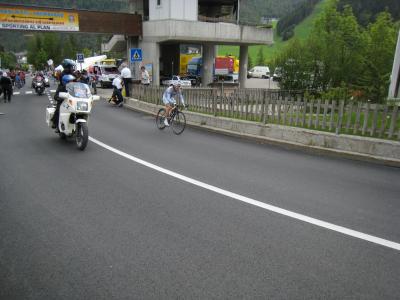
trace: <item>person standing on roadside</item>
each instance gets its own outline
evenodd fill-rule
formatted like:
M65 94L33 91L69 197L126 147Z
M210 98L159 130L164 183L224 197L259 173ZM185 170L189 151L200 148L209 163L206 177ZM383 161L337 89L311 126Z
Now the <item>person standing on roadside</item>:
M25 85L25 72L24 71L20 71L19 75L20 73L20 78L23 85Z
M7 73L0 72L0 78L1 76L0 83L1 89L4 94L4 102L6 103L8 99L8 102L11 102L11 97L13 93L12 79L7 76Z
M130 86L132 79L131 71L126 65L121 71L121 75L124 83L125 89L125 93L126 97L130 97Z
M142 66L141 69L141 83L146 86L149 86L150 84L150 77L148 72L145 67L146 66Z
M15 82L16 73L15 70L11 70L9 75L9 79L10 78L12 82L12 86L14 86Z

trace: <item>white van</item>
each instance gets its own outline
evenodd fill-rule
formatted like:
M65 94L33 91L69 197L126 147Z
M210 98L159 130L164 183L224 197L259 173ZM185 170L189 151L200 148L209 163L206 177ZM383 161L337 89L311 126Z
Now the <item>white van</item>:
M95 64L93 67L93 73L97 75L97 80L100 84L102 88L106 87L107 86L112 86L112 82L120 73L117 66L115 65L99 64ZM91 71L90 68L89 71Z
M247 77L250 78L262 78L266 79L270 78L270 71L268 66L255 66L248 71Z

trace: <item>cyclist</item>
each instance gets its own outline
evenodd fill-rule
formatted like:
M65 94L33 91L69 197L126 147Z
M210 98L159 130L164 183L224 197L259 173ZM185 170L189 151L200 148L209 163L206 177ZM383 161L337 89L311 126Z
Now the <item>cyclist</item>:
M165 126L169 126L168 119L172 110L176 104L176 100L175 97L179 97L180 102L185 106L184 98L183 97L181 91L181 87L180 83L176 82L175 82L166 89L163 95L163 96L162 100L165 105L165 110L166 112L164 122Z

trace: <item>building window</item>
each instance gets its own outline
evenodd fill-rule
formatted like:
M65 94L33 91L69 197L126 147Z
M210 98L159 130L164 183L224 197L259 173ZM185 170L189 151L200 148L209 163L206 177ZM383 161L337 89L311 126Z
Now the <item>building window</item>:
M157 6L161 6L161 0L157 0Z

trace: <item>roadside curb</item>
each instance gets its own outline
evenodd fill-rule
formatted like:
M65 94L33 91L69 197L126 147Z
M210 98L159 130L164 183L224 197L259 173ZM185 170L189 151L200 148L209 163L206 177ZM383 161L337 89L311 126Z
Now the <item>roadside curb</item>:
M197 116L202 114L191 112L184 112L189 118L187 118L187 124L192 127L206 130L210 132L242 138L262 143L275 145L289 149L295 149L315 154L346 158L354 160L370 162L393 167L400 167L400 159L380 156L356 152L323 147L314 145L307 145L293 141L278 139L270 137L229 130L191 121L189 116ZM154 104L144 102L131 98L126 98L124 105L127 108L131 110L148 114L155 116L159 108L162 107ZM316 133L320 135L335 136L331 133L311 132L315 135ZM227 118L216 117L205 115L204 117L210 117L225 121ZM247 121L234 120L238 123L246 123ZM351 137L355 140L359 140L363 137ZM400 143L394 142L396 146L399 145L399 153L400 151ZM305 129L304 132L309 132L310 130ZM377 140L377 142L381 143L384 141Z

